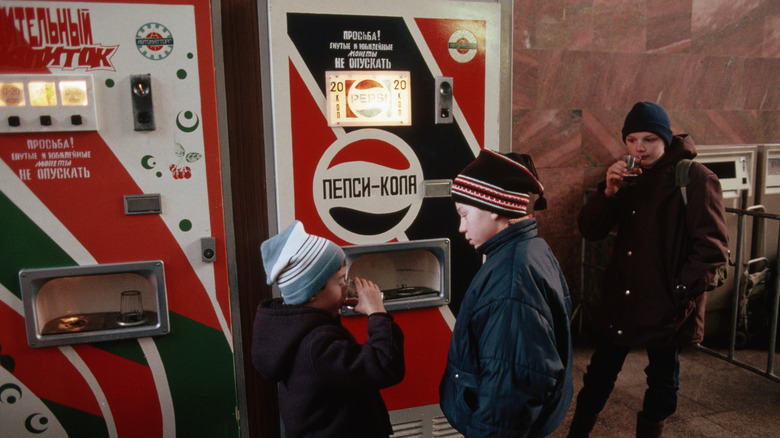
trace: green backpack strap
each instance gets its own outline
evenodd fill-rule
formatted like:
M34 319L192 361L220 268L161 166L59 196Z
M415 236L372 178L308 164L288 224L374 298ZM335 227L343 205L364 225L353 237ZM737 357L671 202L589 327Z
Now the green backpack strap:
M676 166L675 177L675 182L676 186L680 187L681 192L683 199L684 204L687 205L687 191L686 186L690 183L691 179L689 173L689 169L694 160L688 159L683 159L678 162Z

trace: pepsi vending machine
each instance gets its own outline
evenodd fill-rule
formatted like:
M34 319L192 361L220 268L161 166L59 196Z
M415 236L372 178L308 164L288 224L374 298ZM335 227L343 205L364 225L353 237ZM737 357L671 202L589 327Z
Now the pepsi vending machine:
M0 339L0 435L4 437L114 437L239 436L237 399L224 223L211 10L209 0L101 2L23 1L0 1Z
M438 388L459 303L481 260L458 232L458 218L449 194L451 180L484 148L508 151L510 109L508 105L511 44L511 3L450 1L386 1L312 3L308 1L269 0L260 18L268 24L266 97L269 117L265 120L270 171L271 236L298 218L310 233L329 238L346 248L349 273L374 280L385 293L387 307L405 333L406 377L403 382L382 392L395 428L428 435L446 425L438 406ZM360 340L365 338L366 318L345 312L342 321ZM502 25L508 15L510 26Z

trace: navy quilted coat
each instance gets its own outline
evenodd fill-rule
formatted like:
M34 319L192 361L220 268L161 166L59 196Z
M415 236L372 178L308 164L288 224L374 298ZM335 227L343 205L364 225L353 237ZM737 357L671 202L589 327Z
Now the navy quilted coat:
M569 323L572 307L569 291L558 262L546 242L537 235L536 219L530 218L510 226L494 236L476 250L487 257L472 281L462 303L453 332L446 368L440 387L440 405L451 425L467 437L540 437L549 435L558 427L569 408L573 393L572 378L572 347Z

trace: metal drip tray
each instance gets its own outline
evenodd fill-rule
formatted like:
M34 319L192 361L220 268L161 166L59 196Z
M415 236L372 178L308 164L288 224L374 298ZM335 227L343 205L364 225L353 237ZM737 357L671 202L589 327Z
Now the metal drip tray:
M402 287L392 289L382 290L382 292L386 301L399 299L429 296L438 296L440 291L427 287L402 286Z
M41 332L42 335L61 334L70 334L74 333L100 330L113 329L122 327L139 326L157 323L157 315L155 312L145 311L142 316L131 321L121 321L119 312L90 313L90 314L60 316L49 321L45 324Z

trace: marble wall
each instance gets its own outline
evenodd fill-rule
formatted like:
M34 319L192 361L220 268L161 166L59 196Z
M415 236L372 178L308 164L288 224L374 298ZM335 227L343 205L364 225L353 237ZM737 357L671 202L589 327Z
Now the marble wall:
M575 300L580 293L581 239L575 224L585 191L603 178L606 168L625 150L619 135L624 116L634 103L643 99L661 104L669 113L675 133L688 132L700 145L725 144L780 143L780 0L514 0L513 119L512 149L533 156L548 198L548 209L538 213L540 233L550 244L562 264Z

